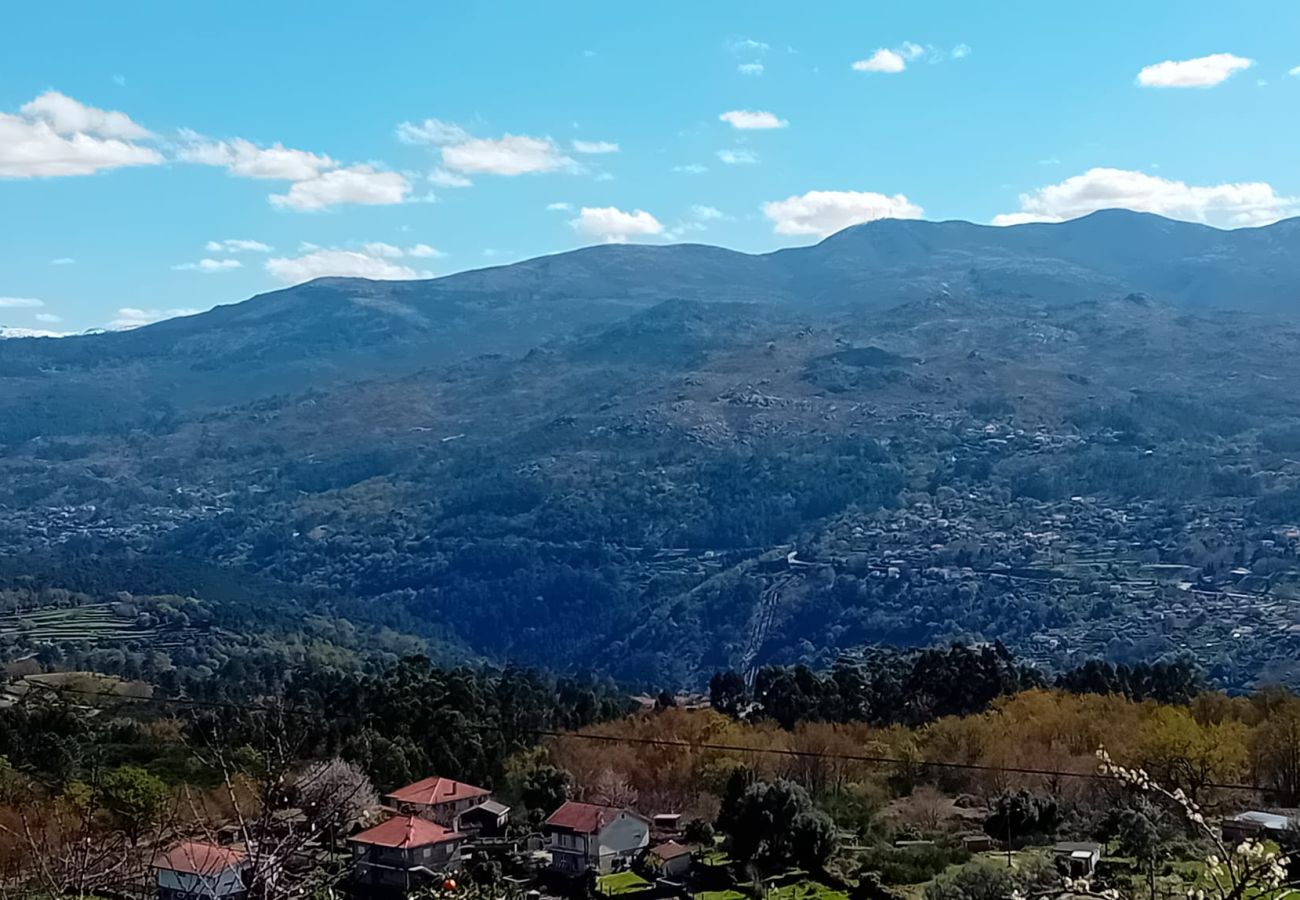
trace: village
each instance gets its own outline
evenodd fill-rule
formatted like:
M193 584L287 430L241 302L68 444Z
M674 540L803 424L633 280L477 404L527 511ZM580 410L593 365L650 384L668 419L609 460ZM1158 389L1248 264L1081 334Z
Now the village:
M329 853L338 834L299 846L293 856L274 861L280 884L310 881L304 869L332 865L328 890L356 900L404 900L429 897L590 898L731 900L815 897L824 900L909 896L848 885L833 887L797 868L760 877L754 868L753 884L741 881L727 859L727 844L700 821L685 822L679 813L644 814L633 808L567 800L533 827L522 820L487 789L434 775L394 791L349 824L342 852ZM926 837L898 837L893 852L925 858L947 842L967 858L1011 867L1045 863L1064 879L1088 879L1114 868L1107 859L1107 842L1088 840L1027 841L1010 835L1012 819L1006 819L1006 839L996 838L978 810L950 810L951 822L932 809ZM250 866L268 864L246 840L181 840L153 859L157 900L243 900L250 895ZM1254 843L1288 842L1300 819L1286 813L1246 810L1219 818L1213 825L1216 840L1229 849ZM247 835L231 827L221 832L228 836ZM279 821L287 823L295 815L291 809ZM858 838L846 833L840 839L852 843ZM280 835L261 836L272 844Z

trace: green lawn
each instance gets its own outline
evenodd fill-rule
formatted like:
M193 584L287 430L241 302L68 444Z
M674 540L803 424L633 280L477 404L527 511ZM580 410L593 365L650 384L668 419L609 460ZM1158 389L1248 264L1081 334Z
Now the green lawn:
M732 889L700 892L694 895L695 900L749 900L748 895Z
M768 895L768 900L847 900L846 894L815 881L808 880L795 883L772 890Z
M598 880L598 888L601 893L610 896L616 896L621 894L634 892L650 887L649 883L634 872L629 871L600 876Z

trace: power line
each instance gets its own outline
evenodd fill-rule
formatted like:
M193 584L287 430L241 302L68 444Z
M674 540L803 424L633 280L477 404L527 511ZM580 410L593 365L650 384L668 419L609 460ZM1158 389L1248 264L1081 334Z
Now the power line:
M708 742L692 742L653 738L641 738L536 728L520 728L520 732L540 737L630 745L659 747L688 751L704 750L862 763L881 765L913 766L925 768L1103 781L1113 783L1116 779L1096 772L1078 772L1018 766L1004 766L978 763L900 758L877 754L855 754L773 747L756 747ZM197 701L180 698L155 698L84 690L63 686L39 685L51 692L188 707L212 707L256 712L297 715L321 719L351 720L355 717L344 714L329 715L309 710L214 701ZM1270 788L1249 784L1206 782L1201 787L1266 793ZM501 726L466 722L459 725L469 730L500 731Z

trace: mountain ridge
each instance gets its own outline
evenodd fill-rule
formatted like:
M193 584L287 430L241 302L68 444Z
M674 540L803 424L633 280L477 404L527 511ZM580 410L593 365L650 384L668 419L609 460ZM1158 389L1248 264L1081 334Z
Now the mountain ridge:
M611 324L668 300L751 303L809 315L830 311L867 314L934 296L1067 304L1140 292L1185 309L1218 308L1271 312L1293 309L1300 298L1300 229L1294 222L1230 231L1114 209L1062 223L997 227L956 221L884 220L849 227L812 245L753 255L706 245L603 245L425 280L320 279L140 328L50 340L5 340L0 351L0 441L50 434L140 427L288 392L400 375L485 354L519 354L556 338ZM31 409L43 405L56 413L43 423L32 420Z

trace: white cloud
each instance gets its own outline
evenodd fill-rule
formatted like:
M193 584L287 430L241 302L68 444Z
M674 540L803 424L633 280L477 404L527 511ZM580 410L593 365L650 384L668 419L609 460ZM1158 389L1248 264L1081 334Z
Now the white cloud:
M40 308L45 305L42 300L36 298L22 297L0 297L0 309L24 309Z
M371 242L363 245L363 251L368 255L390 259L403 257L405 253L401 248L390 244L379 242Z
M437 184L440 177L450 182L465 175L490 174L509 176L573 169L577 166L550 137L506 134L498 139L474 137L460 125L436 119L427 119L420 123L402 122L397 129L398 138L408 143L433 145L440 148L442 170L449 175L430 175ZM574 142L575 152L598 153L613 152L618 146L601 142ZM467 180L444 186L469 186ZM579 149L579 144L600 149Z
M30 120L47 123L57 134L66 136L81 134L95 135L101 138L129 141L152 138L151 133L121 112L103 110L87 106L56 91L48 91L22 106L20 112Z
M746 37L735 37L728 40L727 45L728 49L734 54L759 53L764 53L770 50L770 45L765 42Z
M855 71L886 73L898 73L905 70L909 62L920 60L933 64L962 59L970 55L971 49L966 43L958 43L949 52L929 44L924 46L910 41L906 41L895 48L879 48L870 57L853 62L851 66Z
M164 158L157 150L134 142L150 138L152 134L122 113L86 106L67 96L52 91L43 94L21 107L19 115L0 113L0 178L25 178L88 175L99 171L123 167L161 164Z
M445 254L429 245L425 244L417 244L406 249L406 253L409 257L418 258L439 258L444 256Z
M692 215L697 219L703 221L724 219L725 215L719 210L711 206L697 204L691 207Z
M406 280L431 277L432 273L414 269L396 262L386 256L363 251L328 248L317 248L297 257L273 258L266 262L265 267L275 278L286 283L295 284L326 276L355 277L379 280Z
M308 180L298 181L291 186L287 194L272 194L269 199L273 206L298 210L313 211L344 204L369 205L390 205L403 203L411 189L410 183L400 173L379 171L369 165L356 165L351 167L330 170Z
M1202 57L1179 61L1168 60L1144 67L1137 75L1139 85L1151 87L1208 87L1220 84L1236 72L1254 66L1253 60L1228 53L1218 53Z
M59 338L68 336L64 333L37 329L33 329L17 327L6 327L0 326L0 339L41 338Z
M399 124L396 132L399 140L411 144L428 144L439 146L462 143L471 139L471 135L467 131L457 124L431 118L419 123L404 122Z
M923 215L923 209L901 194L890 196L872 192L840 191L810 191L802 195L795 195L783 200L765 202L762 207L763 212L774 224L774 230L777 234L826 236L852 225L886 218L917 219Z
M789 124L787 120L781 119L769 111L747 110L730 110L719 115L720 120L742 130L759 130L784 128Z
M242 263L236 259L221 259L205 258L195 262L182 263L172 266L173 270L184 271L197 271L210 274L242 268Z
M428 175L428 179L434 186L449 188L460 188L472 186L473 182L462 175L440 168L436 168Z
M33 317L37 321L46 324L57 324L63 321L60 316L50 313L38 313Z
M587 154L605 154L618 152L620 148L618 143L605 141L592 141L574 140L572 143L573 150L578 153Z
M1263 225L1300 213L1300 198L1281 196L1269 184L1261 182L1198 186L1133 171L1108 168L1093 168L1083 174L1020 196L1020 211L996 216L992 224L999 225L1063 221L1104 209L1119 208L1154 213L1171 218L1222 227Z
M225 168L231 174L245 178L299 181L309 180L340 164L329 156L285 147L278 143L268 147L261 147L246 139L235 139L227 141L209 141L197 135L187 134L191 142L181 148L178 156L182 161Z
M899 52L881 47L873 53L869 58L858 60L852 63L852 69L856 71L888 73L896 73L904 71L906 67L906 60Z
M508 134L499 139L485 139L477 138L442 148L442 160L445 167L454 171L471 174L493 174L507 176L549 172L572 167L574 161L564 155L552 139Z
M70 257L61 257L51 260L51 265L62 266L75 264L76 260Z
M245 239L226 239L224 240L211 240L206 243L205 249L210 252L227 253L250 252L270 252L273 248L263 242Z
M698 163L692 163L673 167L673 172L694 175L704 174L709 171L707 167Z
M1300 76L1300 66L1296 66L1289 70L1288 73L1289 76Z
M570 224L580 234L613 243L624 243L631 237L661 235L664 231L664 227L652 214L640 209L629 212L613 207L597 208L583 207Z
M573 210L573 206L570 202L552 202L546 206L546 211L559 212L567 212Z
M757 155L751 151L743 149L725 149L717 151L716 155L721 162L728 165L744 165L757 163L758 159Z
M746 63L738 64L736 68L739 73L749 76L761 76L765 70L764 64L757 62Z
M148 309L125 307L117 310L116 317L108 324L108 328L114 330L126 330L140 327L168 319L198 314L201 310L188 308L160 309Z

